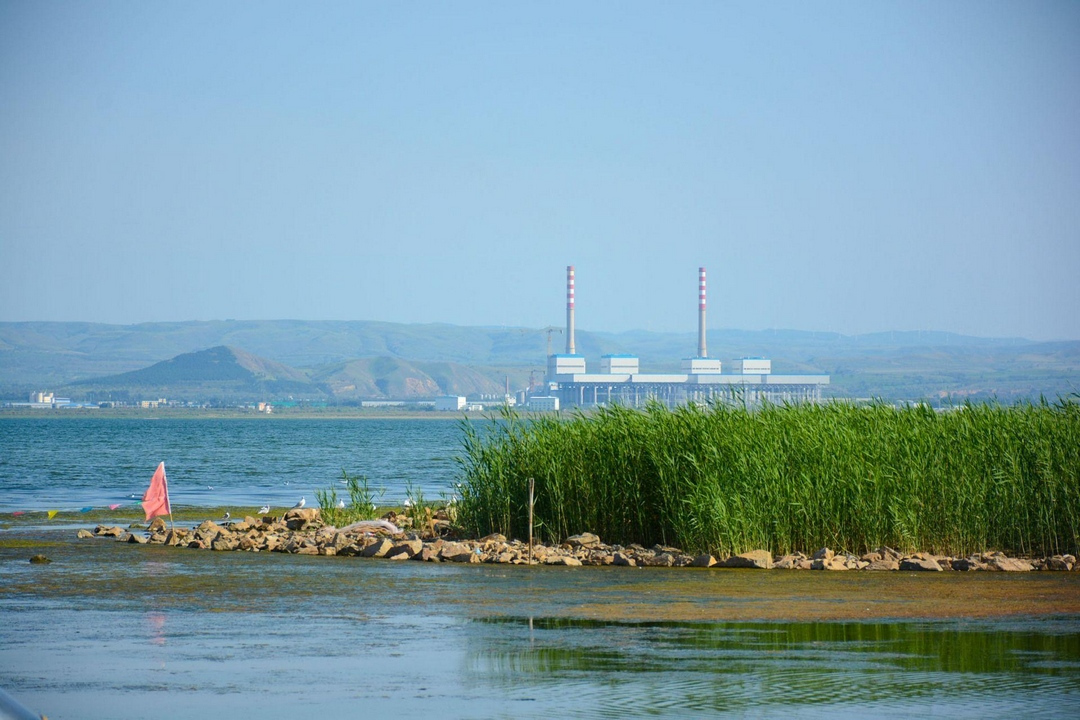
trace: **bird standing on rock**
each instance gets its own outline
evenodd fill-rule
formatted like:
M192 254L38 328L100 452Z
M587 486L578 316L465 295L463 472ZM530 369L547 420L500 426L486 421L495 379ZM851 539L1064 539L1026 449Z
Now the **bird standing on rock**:
M299 509L303 508L306 504L306 497L302 497L299 502L294 505L292 509Z
M230 512L226 511L221 519L221 521L225 522L230 520L231 516Z

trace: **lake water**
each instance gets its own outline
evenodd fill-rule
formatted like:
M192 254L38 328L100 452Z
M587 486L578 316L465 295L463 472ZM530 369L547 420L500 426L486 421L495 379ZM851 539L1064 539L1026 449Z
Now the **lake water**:
M74 532L35 523L0 523L0 687L49 718L179 718L202 714L265 718L433 715L449 718L643 717L926 718L1080 717L1080 573L814 573L652 568L564 568L442 564L188 550L73 539ZM318 489L345 469L365 474L401 498L409 481L432 495L453 480L459 430L454 422L247 420L132 421L64 420L0 421L0 514L16 507L98 504L142 489L162 453L167 461L176 502L210 505L255 503L271 493L283 503L293 496L283 477ZM46 566L26 562L38 552L54 560ZM219 495L194 489L205 482Z
M450 495L461 438L460 424L452 420L423 420L161 419L57 418L24 419L0 418L0 511L67 509L138 503L158 463L165 461L173 505L218 506L224 505L290 507L303 496L313 504L315 491L338 484L342 471L367 477L371 488L386 490L382 501L400 505L410 484L431 500Z

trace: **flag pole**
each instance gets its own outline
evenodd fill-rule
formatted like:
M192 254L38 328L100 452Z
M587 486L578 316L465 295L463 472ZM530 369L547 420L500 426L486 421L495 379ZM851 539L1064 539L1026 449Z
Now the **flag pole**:
M164 481L165 489L166 499L169 509L170 522L170 526L171 530L175 533L175 528L171 506L171 499L169 495L167 476L167 472L164 475L165 483Z

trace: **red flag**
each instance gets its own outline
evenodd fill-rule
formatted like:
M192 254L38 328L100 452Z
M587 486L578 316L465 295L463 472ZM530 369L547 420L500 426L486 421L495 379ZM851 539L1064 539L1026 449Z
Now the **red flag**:
M144 494L142 504L145 511L147 521L156 516L170 514L171 510L169 501L164 462L161 462L153 476L148 490Z

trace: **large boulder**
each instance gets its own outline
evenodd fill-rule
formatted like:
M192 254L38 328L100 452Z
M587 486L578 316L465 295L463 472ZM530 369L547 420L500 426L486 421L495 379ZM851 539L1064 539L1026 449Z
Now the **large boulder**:
M600 538L592 533L587 532L571 536L565 539L564 543L574 548L591 548L596 547L602 544Z
M934 559L930 557L916 557L905 558L899 562L899 570L904 571L935 571L940 572L944 570L939 563Z
M1011 572L1026 572L1032 570L1032 565L1030 561L1019 559L1006 557L998 555L990 557L987 561L988 570Z
M361 554L365 557L385 557L393 547L393 543L389 540L385 538L377 538L375 542L365 547Z
M405 559L409 559L420 552L423 547L423 542L417 539L402 541L392 546L385 556L389 559L394 559L398 558Z
M765 569L771 569L773 566L772 554L767 551L763 550L755 550L730 557L721 563L721 567L734 568Z
M289 530L301 530L305 529L310 525L317 524L320 520L320 512L318 508L294 508L286 512L283 519Z

